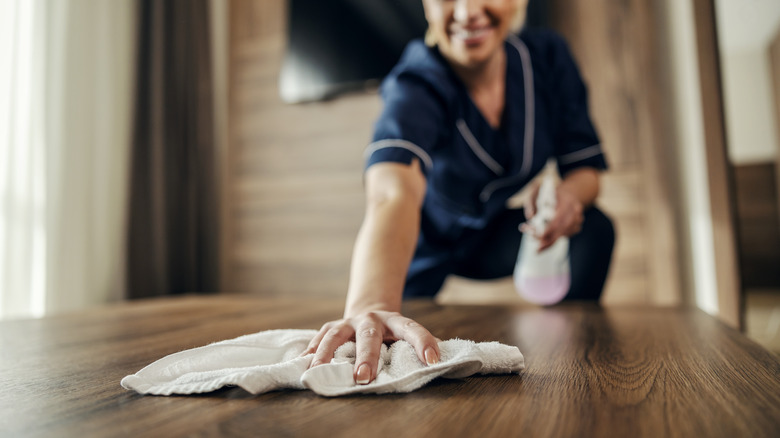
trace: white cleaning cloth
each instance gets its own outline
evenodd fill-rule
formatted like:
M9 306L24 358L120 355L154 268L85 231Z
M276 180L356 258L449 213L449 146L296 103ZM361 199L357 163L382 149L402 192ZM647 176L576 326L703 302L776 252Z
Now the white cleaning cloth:
M405 341L397 341L389 347L382 345L377 378L367 385L356 385L353 376L356 349L353 341L338 348L332 362L309 369L313 354L299 357L317 332L313 330L271 330L248 335L172 354L154 362L133 375L126 376L121 382L122 387L144 394L166 395L210 392L228 385L238 386L253 394L280 389L309 389L321 395L332 396L361 393L409 392L421 387L437 377L462 378L476 373L489 374L520 372L524 367L524 359L518 348L494 342L476 343L472 341L457 339L439 342L440 362L431 366L423 364L418 358L412 345Z

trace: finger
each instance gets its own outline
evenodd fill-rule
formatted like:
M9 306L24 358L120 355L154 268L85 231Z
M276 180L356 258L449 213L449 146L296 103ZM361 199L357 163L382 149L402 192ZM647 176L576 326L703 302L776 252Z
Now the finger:
M355 335L356 339L356 358L354 372L354 379L357 384L367 384L375 378L377 371L383 337L381 323L375 318L370 316L360 323Z
M310 354L315 353L321 341L331 326L331 323L327 323L322 327L312 339L307 346L299 356L304 356Z
M539 234L534 226L528 222L524 222L518 226L519 231L523 233L528 233L538 238Z
M537 252L540 253L545 250L552 246L555 242L555 240L552 240L548 241L540 241L540 244L538 249Z
M531 219L535 214L536 210L535 209L536 201L538 197L539 189L539 184L535 185L530 194L526 199L523 206L525 215L527 220Z
M321 340L311 364L311 367L328 363L332 360L336 349L354 337L354 327L342 321L342 323L336 324L327 331Z
M562 220L560 223L558 236L565 236L569 237L580 232L583 220L583 216L575 212L567 217L566 220Z
M539 237L540 242L544 245L550 243L554 242L561 234L561 227L562 219L557 215L552 221L550 221L543 233Z
M565 236L570 237L575 235L581 231L582 227L582 222L580 221L574 221L562 234L562 236Z
M567 236L571 236L578 233L582 230L582 226L584 221L584 216L582 212L578 212L577 216L577 220L575 222L573 227L572 228L572 232Z
M541 252L553 245L555 242L562 234L559 227L555 225L552 221L550 225L547 229L539 239L540 243L539 247L537 252Z
M394 334L397 338L406 340L414 347L419 359L424 363L430 365L434 365L440 361L440 351L435 337L426 329L414 320L399 315L388 318L386 325Z
M534 216L536 212L535 207L535 199L531 198L530 199L529 197L523 205L524 214L526 219L526 220L530 220Z
M535 209L533 205L533 203L529 202L525 204L524 203L523 210L524 208L524 213L526 220L530 220L535 214Z

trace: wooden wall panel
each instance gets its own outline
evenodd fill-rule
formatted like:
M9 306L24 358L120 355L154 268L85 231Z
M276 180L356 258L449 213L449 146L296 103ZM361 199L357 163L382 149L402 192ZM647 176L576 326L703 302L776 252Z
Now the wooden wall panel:
M654 3L643 0L590 0L586 1L550 0L552 25L567 38L589 89L591 113L601 137L611 168L604 178L602 195L599 202L616 221L618 234L614 266L605 296L607 302L642 302L658 304L678 304L681 298L681 280L678 268L679 252L676 244L673 206L676 200L674 159L668 135L670 130L663 114L669 103L664 100L663 73L657 41L661 24Z
M772 79L773 96L775 113L775 124L778 142L777 147L775 165L776 163L776 183L778 202L780 204L780 29L779 27L769 47L770 75Z
M345 294L351 249L363 212L362 177L362 152L370 137L372 124L378 114L380 102L373 93L353 94L332 101L288 106L280 100L277 88L285 41L286 0L232 0L231 5L231 171L228 177L231 226L225 228L231 231L223 289L238 292L253 292L259 290L278 295L296 294L301 295L340 296Z
M285 0L231 1L233 20L231 74L231 161L230 190L231 243L224 277L226 290L248 292L263 289L275 294L338 295L345 294L351 249L363 212L361 177L362 155L381 101L372 93L344 96L330 102L289 106L280 101L276 87L284 42ZM618 244L605 298L606 302L673 303L679 299L679 280L667 188L657 182L660 168L664 168L663 125L658 115L661 103L654 97L661 94L655 81L654 15L642 1L591 0L575 2L561 0L550 2L558 6L555 26L568 38L590 88L594 116L613 167L605 176L600 204L612 215L618 229ZM453 277L441 293L442 301L518 301L510 280L477 283Z

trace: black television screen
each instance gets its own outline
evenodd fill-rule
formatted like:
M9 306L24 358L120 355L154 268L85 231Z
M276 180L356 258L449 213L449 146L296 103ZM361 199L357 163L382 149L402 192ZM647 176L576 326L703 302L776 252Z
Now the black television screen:
M289 0L288 28L288 40L279 81L280 96L285 102L294 103L326 99L346 91L363 88L383 78L397 62L405 46L411 39L423 37L427 28L421 0ZM544 0L536 0L529 3L528 24L535 25L543 23L546 15L543 9Z

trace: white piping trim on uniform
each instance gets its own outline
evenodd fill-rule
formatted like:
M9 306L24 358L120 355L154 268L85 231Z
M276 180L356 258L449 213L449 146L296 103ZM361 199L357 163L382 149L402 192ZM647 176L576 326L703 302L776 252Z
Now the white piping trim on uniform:
M591 157L596 156L602 153L600 143L586 148L563 155L558 158L559 164L569 164L575 162L584 160Z
M529 52L527 46L518 38L514 35L510 35L508 40L518 51L521 57L524 74L526 121L525 127L524 150L524 156L521 171L522 175L526 175L530 172L533 156L533 146L535 122L534 87L534 82L532 66Z
M515 179L521 179L525 177L530 173L533 157L534 130L535 124L535 106L533 68L528 49L524 42L515 35L510 34L507 40L518 52L521 58L524 78L525 104L525 125L523 153L523 162L519 174L514 176L494 181L486 186L480 194L480 198L484 203L489 199L493 192L502 186L511 184Z
M457 119L456 125L460 133L477 157L489 168L495 173L499 175L504 173L503 167L497 162L483 149L468 127L463 119Z
M367 146L364 152L364 159L368 159L373 153L381 149L395 147L405 149L411 152L421 159L427 170L431 169L433 165L433 161L428 153L420 147L409 141L401 139L384 139L372 143Z

